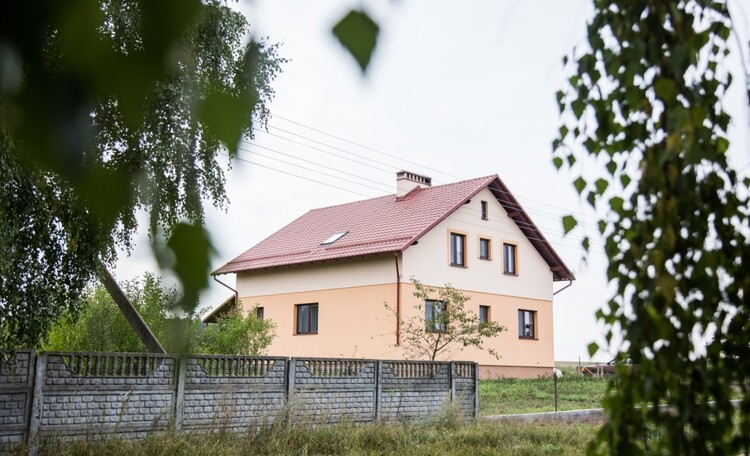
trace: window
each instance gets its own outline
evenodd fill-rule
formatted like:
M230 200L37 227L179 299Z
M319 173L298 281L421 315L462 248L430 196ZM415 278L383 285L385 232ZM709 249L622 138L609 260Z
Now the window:
M264 319L264 307L255 307L255 314L258 319Z
M321 242L320 246L326 246L330 245L334 243L348 233L348 231L344 231L334 234L322 242Z
M528 310L518 310L518 324L519 338L525 338L532 339L536 338L535 324L536 316L536 312Z
M318 330L318 306L317 302L312 304L302 304L296 305L296 334L317 334Z
M479 317L480 323L488 323L490 320L490 307L488 306L480 305L479 308Z
M465 242L466 238L465 235L453 232L450 232L450 264L453 266L465 266Z
M481 201L481 219L484 220L488 220L488 205L487 201Z
M487 260L491 259L491 243L490 239L479 237L479 258L482 259Z
M425 330L428 332L440 332L445 331L446 327L445 302L434 300L425 300Z
M503 243L504 269L504 273L511 275L517 275L517 246L513 244Z

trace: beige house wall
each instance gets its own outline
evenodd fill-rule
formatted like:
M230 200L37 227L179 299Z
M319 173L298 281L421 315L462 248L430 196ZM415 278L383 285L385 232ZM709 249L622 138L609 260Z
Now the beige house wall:
M396 316L385 308L386 303L395 310L397 285L393 283L377 285L257 296L241 297L243 308L248 311L257 305L264 307L265 318L272 320L277 324L277 335L266 354L272 355L329 357L357 357L387 359L405 359L406 355L402 347L396 347ZM554 363L552 315L552 303L547 301L464 291L472 299L464 305L468 311L478 313L479 305L490 305L490 319L506 326L507 330L485 343L485 347L496 349L502 358L496 359L488 353L474 348L457 349L440 359L470 360L480 362L483 378L507 376L535 376L550 373ZM318 303L318 334L295 335L295 305ZM412 295L413 284L400 284L402 321L413 317L424 318L424 309L415 308L421 302ZM518 338L517 318L519 309L536 311L537 338L531 340Z
M427 233L414 245L405 250L402 278L407 282L411 277L439 284L451 283L456 288L468 290L480 290L493 294L522 297L552 301L552 273L548 265L489 190L484 189L465 204ZM466 267L450 266L449 231L453 231L466 235ZM503 242L517 245L517 275L507 275L503 273ZM489 238L491 242L491 256L489 260L479 259L479 237ZM481 220L481 200L488 203L488 220Z

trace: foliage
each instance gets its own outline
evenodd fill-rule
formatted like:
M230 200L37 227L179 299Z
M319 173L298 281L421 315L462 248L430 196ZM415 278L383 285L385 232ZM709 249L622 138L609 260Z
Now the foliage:
M195 352L210 354L215 353L239 355L261 355L270 344L275 336L275 325L272 321L257 317L255 311L250 311L244 318L240 310L236 310L228 314L217 317L216 322L207 325L198 336L196 342Z
M126 352L146 352L146 348L140 340L103 286L89 286L85 292L83 305L80 313L75 315L67 314L49 330L44 349L52 351L103 351ZM164 286L161 279L147 272L142 279L135 279L123 282L122 286L123 290L159 341L163 343L167 352L174 353L174 347L170 346L169 334L173 317L169 310L181 299L177 288ZM197 324L192 325L197 330Z
M554 379L551 375L528 379L516 378L501 378L489 380L479 381L480 409L480 415L491 415L548 412L555 411L554 392ZM557 380L558 396L558 411L600 408L608 383L608 379L601 377L584 377L577 369L563 369L563 377Z
M273 426L258 432L234 433L185 434L169 433L153 434L141 441L118 439L87 439L62 443L50 443L40 449L40 455L51 454L59 456L91 454L126 455L203 455L207 454L238 455L314 455L321 454L427 456L446 455L553 455L558 456L579 455L590 437L598 429L598 424L540 424L501 422L482 422L446 428L443 422L421 424L379 424L368 426L347 423L330 426L303 426L280 429ZM26 454L21 448L16 454Z
M149 229L161 267L174 270L182 284L182 308L193 311L199 290L207 285L210 242L203 228L203 198L222 208L226 203L224 177L218 155L227 149L232 156L242 135L251 136L254 127L269 118L267 104L274 93L270 85L284 61L276 56L277 47L261 41L243 44L248 25L246 19L219 0L169 0L165 1L113 0L63 2L49 0L40 2L9 2L0 7L0 171L2 175L0 204L0 344L4 346L37 346L51 324L63 314L76 315L83 289L95 276L100 259L111 265L119 248L130 249L138 210L145 209L150 213Z
M492 339L507 328L495 322L480 322L479 315L465 309L465 303L471 298L447 284L439 289L422 284L417 279L411 278L415 290L413 294L419 301L414 307L416 315L401 319L400 326L402 347L409 358L435 360L439 357L448 359L465 347L472 347L483 350L486 339ZM442 310L434 313L430 319L425 318L425 306L427 301L438 301ZM498 358L500 357L495 348L487 348L488 353ZM386 309L398 318L395 310L386 303Z
M346 50L347 49L358 64L363 73L367 70L372 54L377 43L379 31L379 27L365 12L356 10L351 10L333 27L332 32Z
M259 355L272 341L275 335L273 322L259 319L252 313L244 318L239 311L219 318L216 324L203 325L196 313L180 318L175 317L172 310L181 297L176 287L166 287L157 276L147 273L142 278L123 282L123 290L139 313L169 354L189 353ZM86 351L147 352L145 347L102 285L88 287L85 293L84 303L78 315L65 314L49 331L44 349L51 351ZM176 333L182 333L184 337L172 337Z
M603 402L610 418L599 434L598 452L616 454L727 454L750 453L750 293L747 180L741 185L727 161L729 115L724 111L722 100L732 80L722 62L729 53L727 42L731 32L731 20L726 3L708 0L658 1L595 0L595 15L588 27L588 48L576 57L568 87L557 96L566 120L555 143L554 165L577 171L576 160L586 157L608 171L600 177L580 174L573 183L581 196L607 216L599 223L609 261L607 275L617 292L597 316L607 327L607 341L613 349L618 331L626 341L622 348L640 369L620 369ZM731 385L740 385L741 407L730 405ZM663 402L673 407L670 411L647 408Z

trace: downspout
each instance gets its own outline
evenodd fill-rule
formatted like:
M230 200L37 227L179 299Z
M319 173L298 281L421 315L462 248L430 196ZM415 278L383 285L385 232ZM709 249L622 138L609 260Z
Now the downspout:
M401 314L400 307L401 302L400 297L401 284L400 283L400 274L398 260L398 253L395 253L394 255L396 270L396 346L400 346L400 318Z
M217 282L225 287L234 293L235 305L236 306L238 302L239 298L237 290L229 286L225 283L219 280L216 276L217 275L212 275L213 279Z
M558 294L559 293L563 291L569 287L572 286L573 280L569 280L568 282L569 282L568 284L559 290L553 293L553 296Z

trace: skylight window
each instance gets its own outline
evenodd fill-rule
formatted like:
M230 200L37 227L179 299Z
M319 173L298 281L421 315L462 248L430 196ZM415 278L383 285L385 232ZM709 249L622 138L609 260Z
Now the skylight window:
M348 231L343 231L333 235L324 241L319 245L323 246L327 246L330 245L334 243L348 233Z

